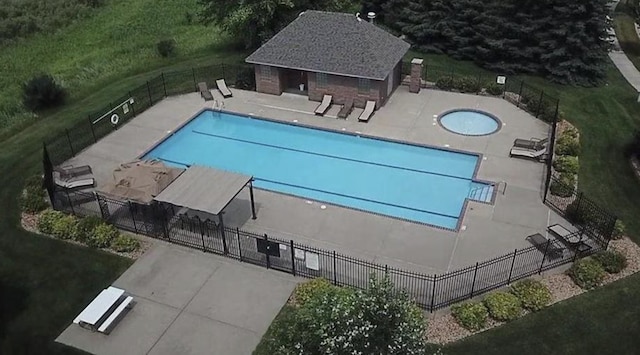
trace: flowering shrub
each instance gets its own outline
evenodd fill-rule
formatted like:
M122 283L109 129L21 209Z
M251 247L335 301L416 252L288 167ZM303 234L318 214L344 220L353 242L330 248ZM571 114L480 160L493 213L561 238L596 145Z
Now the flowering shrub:
M87 245L97 248L104 248L109 247L114 240L118 237L120 233L114 226L107 224L103 223L95 227L94 232L91 236L87 241Z
M73 239L77 233L77 220L74 216L62 214L59 218L55 220L52 226L51 234L55 237L61 239Z
M118 252L132 252L136 250L140 247L140 242L136 239L128 235L121 234L115 238L110 245L111 249L112 249Z
M518 318L522 313L522 308L520 300L514 294L506 292L494 292L485 297L483 301L489 312L492 318L501 321L510 321Z
M424 354L426 323L421 310L411 301L405 293L394 290L388 278L380 280L372 277L368 291L360 291L332 286L318 288L301 306L277 323L277 328L271 330L268 345L270 353L285 354Z
M575 262L569 271L569 275L578 286L584 289L593 289L601 284L605 276L605 271L601 264L596 260L590 257L586 257Z
M618 273L622 271L627 265L627 260L624 254L617 251L609 250L600 252L594 255L594 259L598 261L602 266L606 272L611 273Z
M485 327L488 316L488 310L482 303L474 302L468 302L464 303L456 304L451 307L452 315L461 326L471 331L479 330Z
M626 227L622 220L618 219L615 223L612 235L613 240L614 239L620 239L625 235L626 231Z
M577 157L569 156L559 156L554 160L553 165L554 169L561 173L567 173L573 175L577 174L579 170L579 162Z
M38 222L37 227L40 232L46 234L53 234L53 227L57 220L65 216L63 213L52 209L46 209L39 214Z
M102 219L96 216L89 216L80 219L77 226L77 232L74 239L79 242L86 243L89 239L93 238L95 229L97 226L104 223Z
M531 311L538 311L545 307L551 302L552 298L551 292L549 290L545 285L538 281L531 279L526 279L515 283L511 287L511 292L521 301L523 309L524 308Z
M334 287L327 279L323 278L317 278L306 282L298 284L294 292L294 297L297 304L301 306L308 302L315 294L326 292L330 288Z

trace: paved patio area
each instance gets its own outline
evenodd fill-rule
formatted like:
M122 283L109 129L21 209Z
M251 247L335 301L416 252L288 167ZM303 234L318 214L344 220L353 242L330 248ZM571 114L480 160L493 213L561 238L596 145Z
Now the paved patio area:
M109 335L95 333L72 324L57 338L58 342L96 354L125 355L145 354L160 355L189 354L244 355L251 354L272 321L286 301L298 280L286 274L273 272L266 269L162 242L156 241L151 248L114 282L114 286L121 288L132 294L136 303Z
M542 202L544 167L541 163L508 157L514 138L545 137L548 133L548 125L502 99L424 89L418 94L409 93L407 87L400 86L386 105L374 114L369 123L361 123L356 120L362 109L355 109L347 120L335 119L340 106L334 105L323 118L312 114L318 104L296 94L270 95L233 89L234 98L224 99L215 91L216 100L224 102L224 110L328 128L391 138L435 146L481 153L484 157L476 178L506 183L506 193L499 192L494 205L472 202L467 205L461 229L455 232L329 205L322 209L321 203L256 189L257 220L251 220L247 193L241 193L228 208L225 215L225 224L255 232L264 233L388 265L431 274L452 270L528 246L525 237L536 232L545 233L546 226L562 220ZM113 169L120 163L135 159L204 107L211 107L212 102L205 103L198 94L194 93L165 99L71 160L70 164L91 164L99 186L109 180ZM471 108L483 110L496 115L504 124L500 131L489 136L473 137L452 134L438 125L434 116L454 108Z

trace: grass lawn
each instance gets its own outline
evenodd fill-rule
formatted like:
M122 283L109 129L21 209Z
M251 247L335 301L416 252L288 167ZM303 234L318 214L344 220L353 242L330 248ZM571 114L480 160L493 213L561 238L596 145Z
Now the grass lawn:
M179 62L189 58L200 57L221 52L219 30L198 24L195 19L189 24L186 13L194 14L199 8L195 0L176 1L170 0L110 0L103 6L95 10L89 19L77 22L52 34L38 34L28 39L0 48L0 135L12 133L11 127L22 127L35 120L34 116L24 111L21 105L20 84L34 75L43 72L48 72L61 81L70 91L72 97L84 96L92 89L98 89L119 78L125 73L133 74ZM176 41L176 54L170 58L162 58L156 52L156 43L165 37Z

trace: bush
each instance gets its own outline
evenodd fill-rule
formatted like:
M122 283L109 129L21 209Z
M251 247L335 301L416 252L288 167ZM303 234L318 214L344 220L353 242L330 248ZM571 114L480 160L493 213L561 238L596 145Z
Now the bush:
M461 326L471 331L475 331L483 329L485 327L488 316L488 310L482 303L472 302L465 302L467 303L456 304L451 307L452 315Z
M65 216L63 213L52 209L46 209L39 214L38 222L37 227L41 233L50 235L53 234L53 226L57 221Z
M450 90L455 87L454 86L454 79L450 76L442 76L437 79L435 83L437 88L441 89L442 90Z
M111 246L111 243L118 237L120 233L114 226L104 223L102 223L95 227L93 235L87 240L87 245L97 248L105 248Z
M495 96L500 95L502 95L504 87L503 85L498 84L494 82L487 84L485 88L486 92L490 94Z
M562 173L566 173L574 175L578 173L579 169L579 161L577 157L571 156L559 156L554 160L553 165L554 169Z
M573 195L575 188L576 179L574 175L565 173L562 173L557 180L552 180L549 188L550 193L556 196L563 197L569 197Z
M547 306L552 300L552 295L548 288L540 282L532 279L526 279L515 283L511 287L511 291L520 301L523 308L532 311L538 311Z
M519 317L522 313L522 308L520 300L514 294L506 292L494 292L485 297L483 301L484 305L486 306L491 317L500 321L510 321Z
M294 292L294 296L295 300L298 305L303 305L309 301L316 294L325 292L330 289L334 287L327 279L323 278L317 278L297 285Z
M479 92L482 88L480 82L476 78L470 77L461 77L453 79L453 88L463 92L471 93L475 93Z
M121 234L115 238L110 245L112 249L118 252L132 252L137 250L140 246L140 242L136 239L128 235Z
M55 237L59 239L75 239L77 232L77 220L74 216L62 214L58 219L54 221L52 228L51 234Z
M562 136L567 136L573 139L578 139L578 133L579 133L577 129L569 126L570 127L565 128L562 133Z
M580 152L580 145L579 141L575 138L568 135L563 135L556 141L556 153L559 155L578 156Z
M52 76L48 74L42 74L31 79L22 85L23 99L24 106L33 111L34 111L57 106L63 104L66 98L66 90L56 82Z
M606 272L611 273L618 273L622 271L627 265L627 260L624 254L617 251L610 250L606 251L603 251L596 254L592 257L600 263Z
M194 14L190 11L185 11L184 16L184 18L185 24L190 25L193 23L194 18Z
M172 39L166 39L159 41L156 45L158 53L163 57L166 58L174 54L175 50L175 41Z
M48 207L48 203L46 198L47 194L43 187L42 179L40 175L36 175L26 178L23 192L20 198L20 207L23 212L34 213L40 212Z
M577 285L586 290L593 289L601 284L605 276L605 271L600 262L590 257L577 260L569 270L569 275Z
M79 220L77 227L77 232L75 236L75 240L86 244L88 240L93 238L95 229L100 224L104 223L102 219L96 216L88 216L90 217L85 217Z
M618 219L617 219L615 223L612 235L613 240L614 239L620 239L625 235L626 231L626 227L622 220Z

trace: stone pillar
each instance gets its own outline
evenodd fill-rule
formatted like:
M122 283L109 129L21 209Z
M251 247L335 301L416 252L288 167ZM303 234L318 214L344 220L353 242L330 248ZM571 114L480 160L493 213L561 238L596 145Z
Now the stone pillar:
M421 79L422 71L423 59L419 58L415 58L411 60L410 79L410 93L419 93L421 87L421 83L422 77Z

